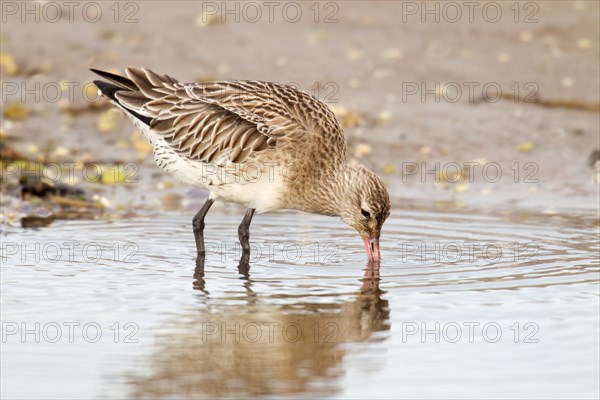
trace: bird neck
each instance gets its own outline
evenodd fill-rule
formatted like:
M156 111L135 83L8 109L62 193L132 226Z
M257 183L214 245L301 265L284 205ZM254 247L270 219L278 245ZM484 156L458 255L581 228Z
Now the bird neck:
M349 194L353 187L353 183L356 177L357 166L345 163L327 171L320 171L319 175L310 183L306 183L296 189L291 197L292 208L308 212L331 216L340 216L345 205L349 200Z

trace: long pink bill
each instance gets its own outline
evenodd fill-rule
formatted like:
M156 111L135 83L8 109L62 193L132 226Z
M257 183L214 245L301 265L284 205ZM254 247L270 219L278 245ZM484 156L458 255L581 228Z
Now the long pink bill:
M368 257L370 263L374 262L379 263L381 260L380 252L379 239L375 238L363 237L363 241L365 249L367 253Z

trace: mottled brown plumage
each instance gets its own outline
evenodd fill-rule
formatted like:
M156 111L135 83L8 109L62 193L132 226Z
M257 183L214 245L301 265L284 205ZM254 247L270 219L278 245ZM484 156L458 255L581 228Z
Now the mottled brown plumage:
M95 81L102 93L127 114L152 142L157 163L186 182L208 189L211 193L209 201L219 198L244 204L253 211L245 219L249 225L254 209L263 212L281 209L293 209L340 217L362 235L370 259L379 260L378 242L381 228L390 211L389 196L380 178L364 167L350 163L342 129L331 110L323 103L308 94L289 85L257 81L221 81L201 83L181 83L166 75L159 75L149 70L129 67L127 71L127 78L100 71L93 71L112 82ZM197 217L201 222L211 203ZM250 171L261 177L255 180L248 177ZM205 169L212 167L210 175Z

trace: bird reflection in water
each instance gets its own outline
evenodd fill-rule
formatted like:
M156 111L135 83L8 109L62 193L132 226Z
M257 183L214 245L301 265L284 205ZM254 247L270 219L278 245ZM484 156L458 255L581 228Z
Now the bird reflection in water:
M148 375L131 377L132 397L155 398L174 397L271 396L293 394L334 395L340 388L338 378L344 374L343 358L351 350L344 344L386 339L382 336L371 338L373 332L390 331L388 301L381 298L383 293L379 288L379 265L370 265L366 268L362 288L359 293L343 302L320 299L309 301L300 301L297 293L287 296L280 293L274 300L253 292L248 259L242 256L238 268L247 297L243 305L221 305L210 298L209 306L192 313L181 314L171 325L169 334L157 337ZM197 260L193 287L209 298L204 279L204 260ZM330 295L325 299L336 299Z

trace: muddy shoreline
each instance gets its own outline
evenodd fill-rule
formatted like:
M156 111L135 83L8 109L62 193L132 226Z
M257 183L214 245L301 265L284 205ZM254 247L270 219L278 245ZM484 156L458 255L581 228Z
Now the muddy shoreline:
M90 67L119 71L129 65L145 66L187 81L219 79L255 79L294 83L329 104L344 126L352 157L379 173L386 180L396 208L430 207L501 212L525 211L545 215L577 213L598 214L600 165L596 160L600 141L598 106L599 77L598 4L593 2L540 2L534 23L509 18L511 10L503 4L504 18L494 23L482 19L432 22L413 16L402 2L339 2L333 23L306 17L291 23L275 15L272 22L251 23L244 18L215 19L203 3L186 3L186 10L161 2L139 2L133 23L106 17L92 24L79 14L56 22L23 23L19 15L9 17L2 30L3 143L27 159L59 164L77 163L76 180L65 182L84 189L90 201L101 201L109 214L178 209L191 214L205 195L181 184L154 165L148 146L127 120L95 97ZM127 165L134 165L135 182L124 182L111 178L89 179L82 172L87 162L118 171ZM14 160L3 159L3 209L16 191L9 189ZM160 16L161 23L174 29L155 31L150 21ZM237 213L237 205L224 205L221 209ZM64 175L53 183L65 183Z

